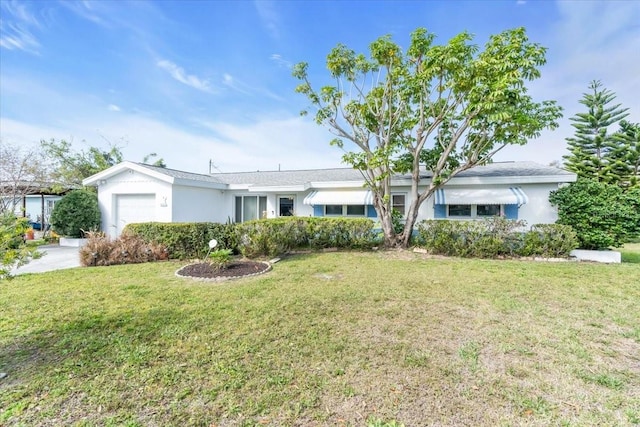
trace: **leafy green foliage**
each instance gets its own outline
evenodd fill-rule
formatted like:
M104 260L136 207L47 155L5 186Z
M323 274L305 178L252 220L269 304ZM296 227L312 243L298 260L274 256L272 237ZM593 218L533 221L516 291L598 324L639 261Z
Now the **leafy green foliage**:
M218 270L226 268L231 259L233 252L231 249L220 249L210 253L207 261L214 269Z
M64 140L56 141L54 138L48 141L42 139L41 146L52 163L53 169L53 180L60 185L73 186L77 187L82 186L82 180L88 177L123 161L123 155L119 147L112 145L105 151L97 147L91 147L87 150L73 151L71 143Z
M467 257L492 258L503 256L512 256L565 257L579 245L575 233L569 226L553 224L541 224L532 226L530 231L524 232L525 222L496 217L478 221L427 220L418 223L418 244L428 249L431 253L450 256Z
M618 131L611 136L611 150L609 154L609 163L607 167L608 176L620 177L618 183L624 187L636 187L640 186L640 123L632 123L622 120Z
M55 232L60 235L70 237L83 237L85 232L90 231L99 230L101 222L101 215L96 194L90 191L84 190L74 190L61 198L55 205L51 217L51 223Z
M616 134L612 134L611 128L626 117L628 108L622 108L620 104L611 105L617 95L602 87L601 81L592 81L589 87L591 93L585 93L580 103L587 107L587 111L578 114L570 119L575 130L575 136L566 139L570 153L564 157L568 169L576 173L578 177L622 185L626 185L632 176L633 153L631 147L636 129L628 123ZM635 135L636 141L639 136Z
M32 259L40 256L36 247L29 247L25 244L24 237L25 233L29 227L27 218L17 218L11 213L6 213L0 213L0 279L7 279L11 278L11 269L15 266L19 267L26 264Z
M525 234L524 239L523 246L519 253L520 255L527 256L554 257L565 257L569 255L571 251L577 248L579 244L577 235L571 226L560 224L537 224L530 227L530 231Z
M374 205L381 221L386 246L408 246L420 206L439 187L457 174L474 166L488 163L494 154L507 145L525 145L530 138L537 137L544 128L556 128L562 110L552 101L535 102L528 94L525 82L540 77L539 67L545 63L545 48L529 41L524 28L517 28L490 37L483 50L472 44L472 36L464 31L443 45L434 44L435 36L422 28L412 32L410 45L405 52L386 35L371 43L368 58L339 43L327 56L327 68L336 85L314 89L308 77L308 64L302 62L294 67L293 75L301 82L296 91L306 96L315 110L315 120L337 136L330 144L346 150L343 161L362 171L367 185L374 194ZM413 179L407 214L402 232L398 233L394 227L390 193L390 180L395 173L408 173ZM426 168L434 174L428 185L420 186L422 168Z
M549 201L558 208L558 223L569 225L576 231L580 243L580 247L586 249L605 249L609 247L619 247L631 238L637 236L640 231L640 189L636 188L623 191L619 186L588 179L579 179L575 182L551 193Z
M239 237L239 250L246 257L272 256L285 253L296 249L303 248L319 249L326 248L359 249L375 246L376 234L373 230L374 221L364 218L329 218L307 217L285 217L281 218L256 220L237 224L237 233Z
M150 223L128 224L124 231L140 236L147 242L154 242L165 246L169 253L169 257L173 259L186 259L203 258L208 250L208 242L213 239L217 239L220 249L227 249L236 250L238 245L235 230L235 224L231 223L223 224L206 222L198 223L166 223L148 222Z

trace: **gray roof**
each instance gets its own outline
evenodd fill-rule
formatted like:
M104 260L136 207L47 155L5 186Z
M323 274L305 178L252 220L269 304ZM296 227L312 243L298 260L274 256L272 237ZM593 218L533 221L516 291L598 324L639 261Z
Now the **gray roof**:
M269 186L294 185L302 185L309 182L325 182L348 181L363 181L363 177L361 172L352 168L335 168L331 169L294 170L282 171L265 171L213 174L212 176L228 184L249 184Z
M226 183L214 176L206 174L200 174L188 172L156 166L146 164L142 163L135 163L145 168L174 178L191 180L208 182L222 184Z
M543 165L529 161L520 161L518 162L512 161L510 162L497 162L482 166L478 166L458 174L457 177L490 177L513 176L565 176L570 177L575 175L573 173L557 167Z
M280 171L263 171L207 174L199 174L137 163L141 166L160 173L177 178L225 184L268 186L278 186L301 185L311 182L347 182L351 181L362 182L363 177L360 171L349 168L340 168ZM571 177L575 174L556 167L543 165L528 161L521 162L497 162L482 166L478 166L460 173L455 177L488 177L545 176L562 176ZM425 171L421 176L425 178L432 176L431 172Z

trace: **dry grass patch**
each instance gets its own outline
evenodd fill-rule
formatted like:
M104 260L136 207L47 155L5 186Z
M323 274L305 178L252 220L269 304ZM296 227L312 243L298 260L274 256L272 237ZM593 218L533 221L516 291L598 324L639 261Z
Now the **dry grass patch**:
M0 382L0 424L13 425L319 425L364 425L382 420L416 425L632 425L640 420L640 287L640 266L636 264L607 265L479 260L435 259L409 253L337 253L298 256L280 261L269 275L225 284L192 282L172 277L179 264L163 263L79 269L21 276L0 286L0 371L9 375Z

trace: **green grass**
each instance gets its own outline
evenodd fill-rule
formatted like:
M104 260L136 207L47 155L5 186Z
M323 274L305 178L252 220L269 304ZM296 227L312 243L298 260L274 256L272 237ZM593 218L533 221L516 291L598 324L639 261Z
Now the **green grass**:
M208 426L295 425L505 425L637 425L640 419L640 285L640 265L442 259L401 252L377 253L335 253L287 257L265 276L219 284L175 278L176 262L64 270L38 275L26 275L0 283L0 371L9 374L0 381L0 425Z
M627 263L631 263L640 264L640 243L626 243L623 248L615 249L621 252L622 262Z

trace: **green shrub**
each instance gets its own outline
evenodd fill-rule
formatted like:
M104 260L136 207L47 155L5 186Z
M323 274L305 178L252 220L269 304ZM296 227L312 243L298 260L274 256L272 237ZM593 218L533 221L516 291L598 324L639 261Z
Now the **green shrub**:
M236 225L240 252L246 257L272 256L300 248L318 249L331 247L347 249L360 249L372 247L375 243L375 234L373 230L374 221L364 218L330 218L308 217L285 217L281 218L256 220Z
M559 224L571 225L577 234L580 247L586 249L605 249L609 247L619 247L640 233L640 188L630 189L625 191L616 185L599 182L587 179L579 180L551 193L549 201L558 208Z
M32 259L39 258L41 254L37 252L37 248L26 246L24 239L24 234L29 227L28 219L24 218L16 218L13 213L5 212L0 214L0 279L11 279L11 269L15 266L19 267L26 264Z
M231 255L233 254L233 251L229 249L220 249L210 253L207 262L211 265L213 269L217 270L221 270L226 268L231 259Z
M572 250L577 248L579 244L577 236L573 228L567 225L557 224L537 224L532 226L530 231L526 233L522 250L520 255L527 256L556 257L567 257Z
M99 230L101 222L101 215L98 203L97 195L93 192L85 190L74 190L61 198L55 205L51 217L51 223L54 231L59 235L71 237L83 237L85 232Z
M418 223L418 243L433 253L450 256L491 258L505 255L512 256L517 255L522 244L521 232L517 231L527 224L523 221L514 221L498 217L475 221L427 220Z
M139 236L146 242L153 242L164 245L168 250L170 258L177 259L184 259L203 258L209 249L208 242L213 239L218 240L218 249L230 249L236 252L238 245L235 224L231 223L223 224L209 222L191 223L168 223L148 222L150 223L128 224L124 230Z
M535 225L526 234L523 230L527 222L510 220L500 217L474 221L428 220L418 222L418 244L426 248L432 253L450 256L467 257L492 258L503 256L538 256L551 257L568 256L569 252L577 247L577 239L574 231L568 226L552 224L545 224Z

